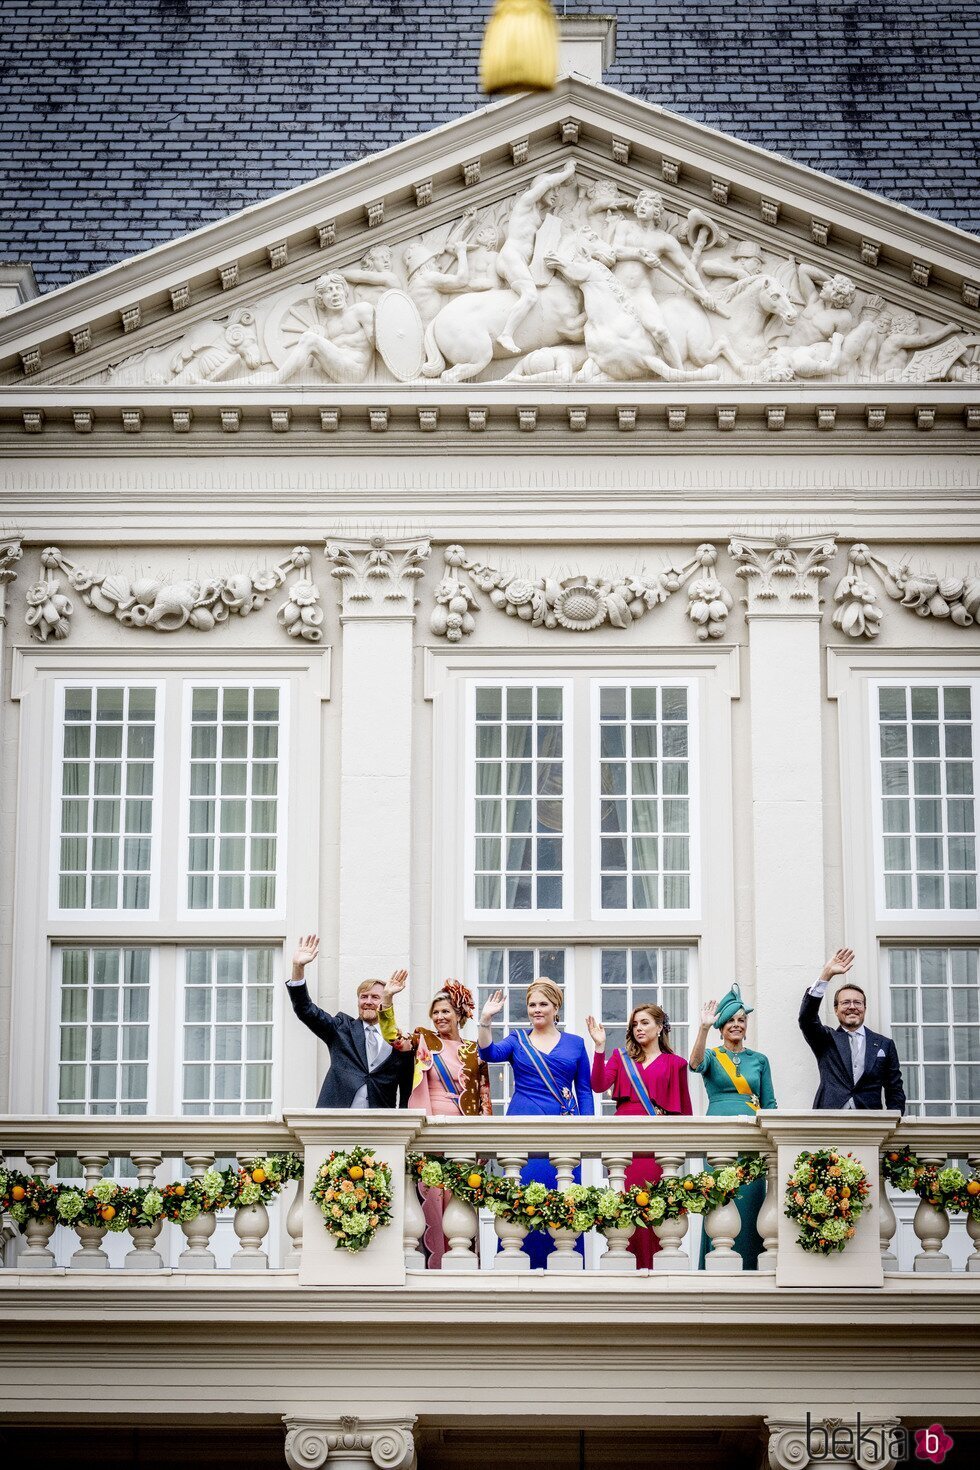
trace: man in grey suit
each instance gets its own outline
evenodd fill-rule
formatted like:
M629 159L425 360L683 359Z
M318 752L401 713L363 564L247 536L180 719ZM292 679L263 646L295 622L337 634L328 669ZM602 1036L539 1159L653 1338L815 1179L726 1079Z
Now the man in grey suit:
M331 1063L321 1087L316 1106L322 1108L368 1109L405 1107L412 1089L414 1058L413 1050L391 1045L380 1033L380 1011L391 1003L392 995L404 987L407 971L396 971L386 985L379 980L364 980L357 988L358 1017L340 1012L331 1016L314 1003L305 983L305 967L318 957L318 936L313 934L302 937L293 956L291 978L286 985L295 1014L329 1048Z
M873 1031L865 1025L866 995L860 986L847 982L839 986L834 997L834 1010L840 1024L833 1030L819 1020L820 1005L831 979L848 975L855 958L853 950L842 948L828 961L816 983L805 992L799 1015L800 1028L818 1063L820 1082L813 1104L815 1109L895 1110L904 1113L906 1102L897 1050L892 1039Z

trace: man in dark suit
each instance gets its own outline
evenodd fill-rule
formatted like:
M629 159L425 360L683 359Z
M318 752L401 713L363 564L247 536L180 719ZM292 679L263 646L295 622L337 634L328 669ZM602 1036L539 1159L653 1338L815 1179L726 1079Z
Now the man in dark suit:
M800 1028L818 1063L820 1082L813 1104L815 1109L905 1110L906 1101L897 1051L892 1040L873 1031L865 1025L866 997L860 986L846 982L837 989L834 998L834 1010L840 1025L834 1030L819 1020L820 1003L832 978L848 974L854 960L854 952L845 948L838 951L826 964L818 980L804 995L799 1016Z
M386 987L380 980L364 980L357 988L358 1016L354 1017L341 1012L331 1016L312 1001L305 982L305 967L318 957L318 935L308 935L302 938L293 956L291 978L286 987L296 1016L329 1048L331 1062L317 1098L317 1107L360 1109L405 1107L412 1089L414 1055L411 1049L403 1050L382 1038L380 1027L380 1010L390 1003L392 994L403 987L407 972L396 971Z

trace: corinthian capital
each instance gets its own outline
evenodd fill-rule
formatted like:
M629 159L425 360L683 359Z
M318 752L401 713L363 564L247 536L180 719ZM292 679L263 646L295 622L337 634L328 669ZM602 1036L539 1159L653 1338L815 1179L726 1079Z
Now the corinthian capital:
M285 1457L290 1470L316 1470L325 1464L329 1470L368 1470L372 1465L380 1470L411 1470L415 1464L414 1417L381 1421L344 1415L336 1418L304 1418L284 1416L283 1422L286 1426Z
M752 538L731 537L729 553L737 564L736 575L745 581L746 589L745 604L750 612L786 613L796 611L818 611L821 604L820 582L830 574L829 563L837 551L833 536L813 537L793 537L781 532L770 537Z
M432 549L426 538L390 539L379 533L365 537L351 537L336 541L328 540L325 547L326 556L333 565L332 576L338 579L340 586L341 614L346 617L399 616L413 617L416 603L415 584L424 575L425 563Z

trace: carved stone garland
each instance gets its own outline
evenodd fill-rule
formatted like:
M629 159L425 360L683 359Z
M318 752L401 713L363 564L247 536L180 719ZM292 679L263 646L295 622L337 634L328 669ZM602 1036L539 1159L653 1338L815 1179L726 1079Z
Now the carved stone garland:
M435 591L435 608L429 621L432 633L455 643L474 631L478 600L466 576L488 597L495 608L538 627L586 633L606 624L623 630L666 601L700 571L688 587L687 615L699 639L722 638L733 600L714 573L718 553L714 546L703 543L682 567L667 566L657 574L636 573L607 581L579 575L560 580L543 576L533 582L517 574L509 574L467 556L462 545L450 545L443 554L448 572Z
M832 621L836 628L854 638L864 637L870 639L878 636L883 615L876 587L867 577L868 571L875 574L889 597L922 618L949 619L960 627L974 626L980 616L980 576L975 572L963 577L939 575L928 569L914 570L909 559L897 564L887 563L875 555L865 543L856 543L848 551L848 570L834 592L835 608Z
M57 547L47 547L40 557L47 574L28 591L26 623L36 641L67 639L75 606L51 572L57 569L66 575L69 588L81 596L82 603L130 628L148 628L158 632L173 632L186 626L207 632L234 614L243 618L261 607L285 584L291 571L305 572L311 563L310 549L298 545L289 556L272 568L249 573L234 573L204 582L147 576L131 578L117 572L96 573L68 561ZM316 644L322 640L323 610L317 605L321 594L313 581L302 575L289 584L287 600L277 609L277 619L288 635Z

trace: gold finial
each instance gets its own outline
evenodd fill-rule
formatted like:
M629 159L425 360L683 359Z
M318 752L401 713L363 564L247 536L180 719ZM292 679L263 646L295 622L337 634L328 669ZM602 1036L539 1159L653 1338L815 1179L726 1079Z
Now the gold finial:
M559 48L559 27L550 0L496 0L485 32L480 59L481 89L488 94L552 90L557 80Z

